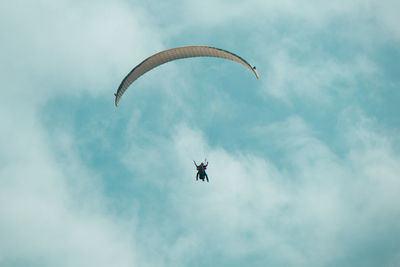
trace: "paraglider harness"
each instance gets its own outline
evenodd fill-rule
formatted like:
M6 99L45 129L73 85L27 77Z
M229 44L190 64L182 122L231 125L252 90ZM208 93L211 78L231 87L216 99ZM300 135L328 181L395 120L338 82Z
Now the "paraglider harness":
M197 182L199 178L204 182L205 179L208 183L209 181L208 176L206 172L204 171L207 169L208 163L206 160L204 161L206 164L205 166L203 162L199 165L198 166L194 160L193 161L196 167L198 172L197 172L196 176L196 180Z

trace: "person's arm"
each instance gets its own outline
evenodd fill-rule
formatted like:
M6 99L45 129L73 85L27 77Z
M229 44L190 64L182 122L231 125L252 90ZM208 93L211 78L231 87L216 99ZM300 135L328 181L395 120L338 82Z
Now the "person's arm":
M197 169L198 167L198 166L194 160L193 161L195 165Z

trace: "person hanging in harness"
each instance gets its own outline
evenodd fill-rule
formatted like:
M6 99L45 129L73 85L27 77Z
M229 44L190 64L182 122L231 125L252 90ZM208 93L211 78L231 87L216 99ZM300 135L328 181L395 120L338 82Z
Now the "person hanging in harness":
M197 182L199 178L204 182L205 178L208 183L209 181L208 176L206 172L204 171L207 169L208 163L206 160L203 162L207 163L205 165L202 161L200 165L197 165L195 161L193 160L194 163L196 167L198 172L197 172L196 176L196 180Z

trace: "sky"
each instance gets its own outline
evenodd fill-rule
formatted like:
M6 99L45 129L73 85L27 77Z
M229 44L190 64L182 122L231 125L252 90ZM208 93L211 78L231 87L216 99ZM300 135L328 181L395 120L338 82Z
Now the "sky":
M243 1L133 1L15 0L0 3L0 91L0 266L75 266L377 266L400 267L400 104L400 18L398 14L400 2L392 0L282 1L255 0ZM260 80L238 63L212 58L185 59L166 64L145 74L128 88L116 109L113 95L126 74L145 58L162 50L184 45L206 45L225 49L239 55L258 68ZM196 182L193 161L201 162L205 157L209 161L208 174L211 183Z

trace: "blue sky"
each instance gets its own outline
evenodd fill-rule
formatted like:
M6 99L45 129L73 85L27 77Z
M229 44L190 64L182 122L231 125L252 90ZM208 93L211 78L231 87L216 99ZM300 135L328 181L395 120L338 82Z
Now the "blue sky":
M400 115L400 20L397 14L400 6L397 1L267 1L122 1L13 1L1 3L0 16L1 52L0 147L0 266L331 266L400 266L400 205L400 148L399 143ZM115 109L113 94L126 74L145 58L161 50L184 45L210 45L237 53L258 68L260 80L241 65L224 60L207 58L182 60L166 64L144 75L130 87ZM206 157L209 161L209 184L195 182L193 159L199 162Z

